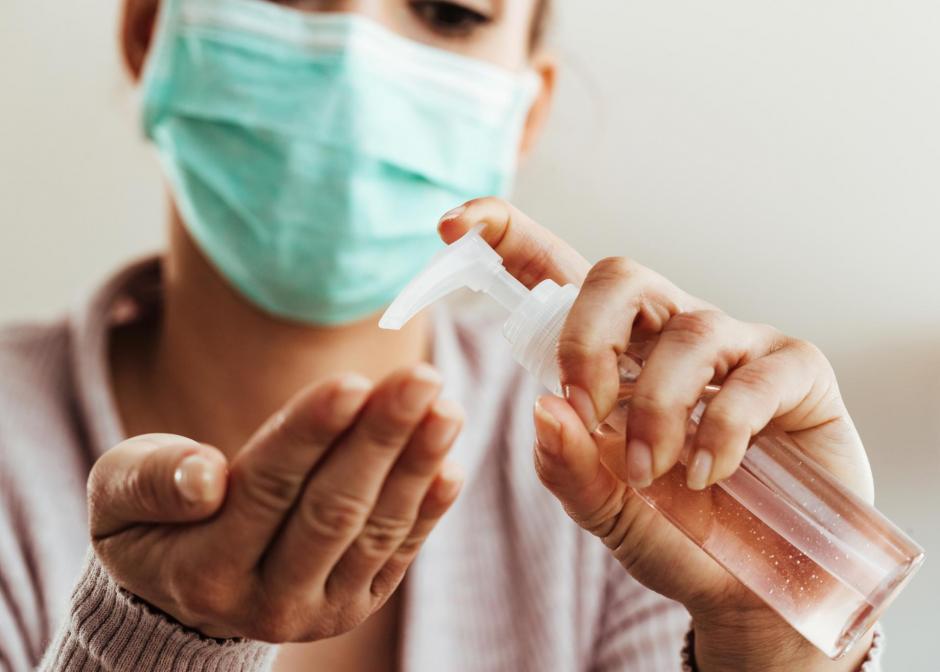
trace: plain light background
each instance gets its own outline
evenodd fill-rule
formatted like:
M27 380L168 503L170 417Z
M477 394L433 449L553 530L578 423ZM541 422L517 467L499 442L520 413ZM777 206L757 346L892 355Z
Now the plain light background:
M885 617L889 643L886 669L936 670L940 576L940 245L940 4L933 0L892 3L861 0L741 0L691 1L557 0L554 42L563 66L559 98L546 140L523 169L517 202L593 259L613 254L631 256L742 319L767 322L819 344L832 360L874 465L879 507L928 549L928 563ZM118 64L116 38L117 0L77 3L42 0L2 0L0 18L0 321L47 318L61 312L80 291L128 256L156 248L162 242L163 190L154 159L138 137L134 94Z

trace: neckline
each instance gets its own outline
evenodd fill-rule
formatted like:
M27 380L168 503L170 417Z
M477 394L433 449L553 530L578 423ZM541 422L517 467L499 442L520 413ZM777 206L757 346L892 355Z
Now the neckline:
M80 297L70 312L70 355L73 383L93 459L97 459L113 446L126 438L111 381L109 354L110 340L113 329L134 320L142 310L158 310L160 305L161 257L153 255L132 261L116 270L99 285ZM473 391L475 377L449 307L445 302L430 307L432 335L432 364L440 371L444 381L441 396L458 402L466 408L470 417L474 400ZM475 470L480 458L479 441L472 440L472 426L468 426L453 448L451 457L463 467L467 478Z

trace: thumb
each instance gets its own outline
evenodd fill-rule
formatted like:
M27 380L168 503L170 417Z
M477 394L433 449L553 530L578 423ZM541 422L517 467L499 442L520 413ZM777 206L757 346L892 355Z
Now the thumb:
M549 395L539 397L535 406L535 425L537 436L535 460L537 473L543 484L561 501L569 515L582 527L603 537L610 528L610 521L615 520L621 511L626 493L625 485L615 477L603 462L604 452L609 452L610 446L600 447L587 431L574 409L563 399ZM616 443L622 448L622 438Z
M143 523L180 523L200 521L213 515L220 507L225 495L227 480L227 461L223 454L215 448L179 436L164 434L149 434L128 439L104 454L93 467L88 484L90 530L93 539L98 540L119 533L132 526Z

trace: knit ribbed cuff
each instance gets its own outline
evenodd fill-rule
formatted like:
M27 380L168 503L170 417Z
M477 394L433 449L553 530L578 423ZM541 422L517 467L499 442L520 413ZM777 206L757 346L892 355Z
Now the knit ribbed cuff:
M117 585L90 551L84 569L72 596L69 613L55 640L48 650L40 669L50 671L107 670L117 672L147 670L159 672L214 672L218 671L259 672L270 668L276 648L270 645L246 640L218 640L207 638L171 620Z
M867 656L865 660L859 668L857 672L880 672L881 668L880 662L884 648L884 635L879 623L874 626L872 643ZM694 630L690 627L686 634L684 646L681 653L682 672L698 672L694 657Z

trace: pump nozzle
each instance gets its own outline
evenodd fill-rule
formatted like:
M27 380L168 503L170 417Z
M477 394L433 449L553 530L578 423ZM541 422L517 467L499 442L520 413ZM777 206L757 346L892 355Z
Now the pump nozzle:
M384 329L400 329L416 314L431 304L461 288L468 288L478 292L483 291L495 299L509 311L513 311L525 300L529 293L525 286L508 273L503 266L501 258L481 237L482 224L473 228L461 238L436 254L426 268L407 285L381 318L379 326Z
M514 358L551 390L559 392L559 375L555 356L559 336L564 320L578 293L578 289L573 285L560 286L551 279L544 280L531 291L506 271L501 258L481 237L482 225L478 225L458 240L437 254L426 268L406 287L381 318L379 326L385 329L399 329L419 311L461 287L487 294L509 311L510 315L503 328L503 333L511 347Z

